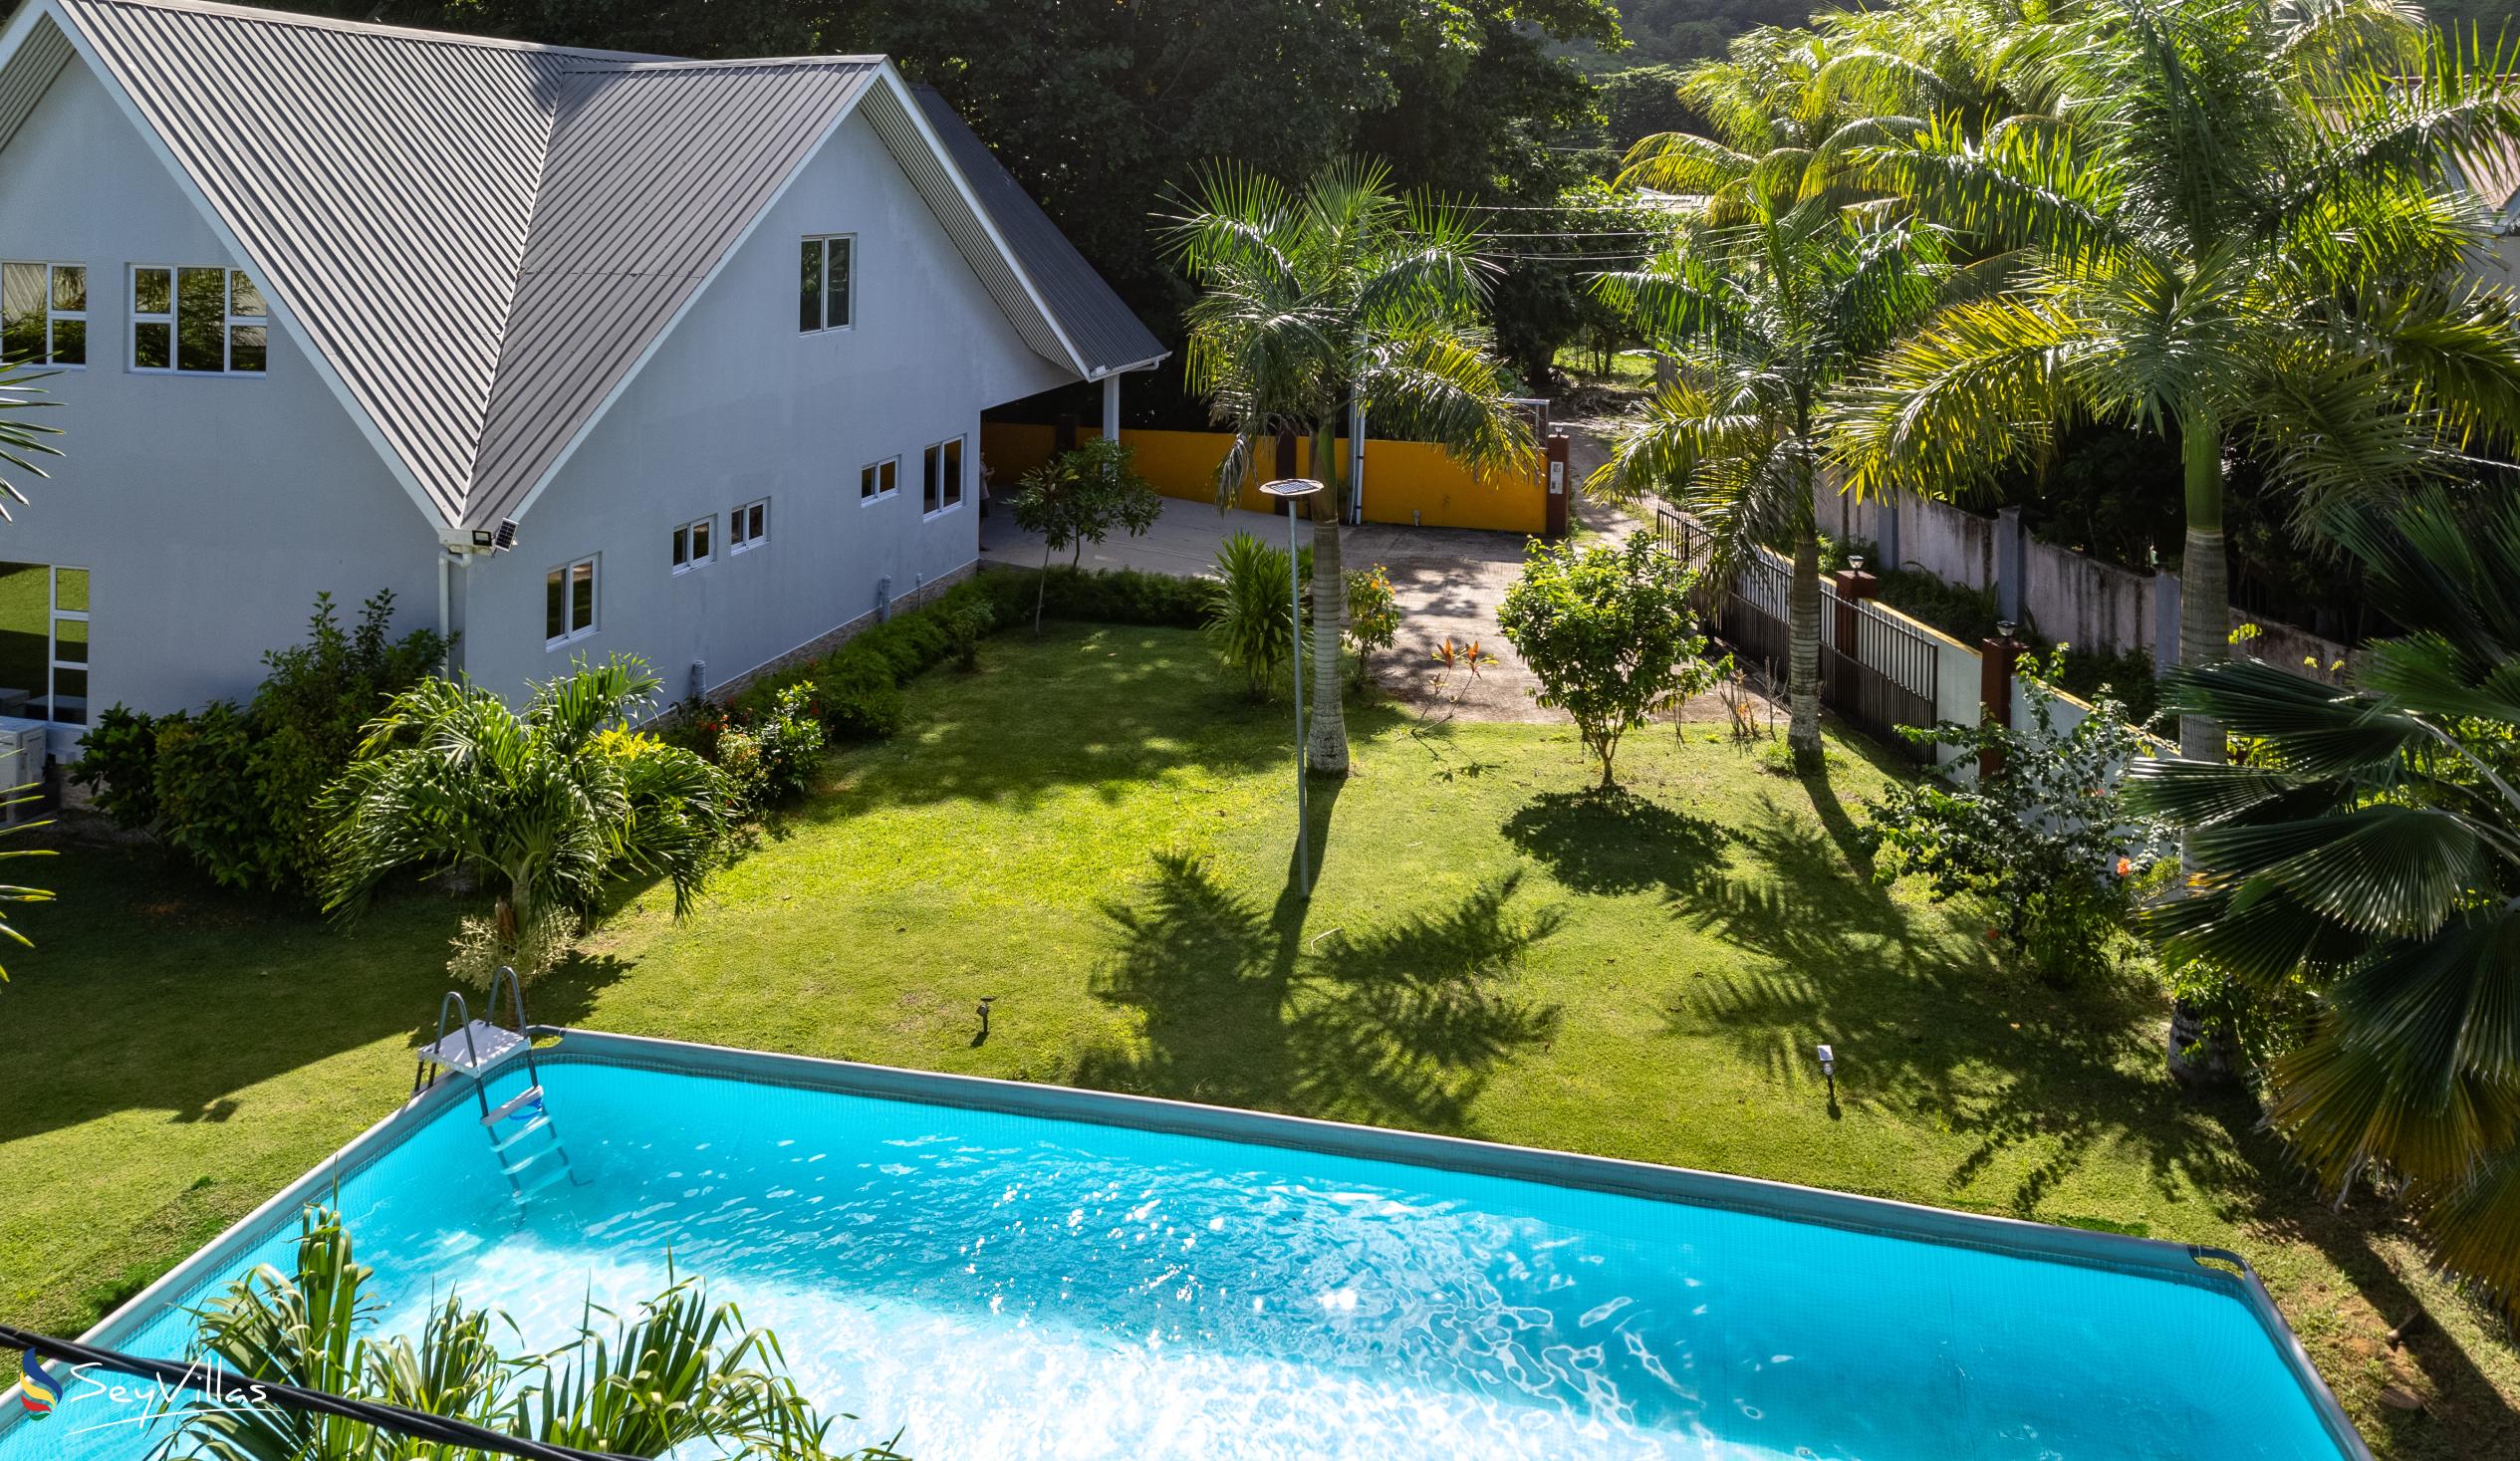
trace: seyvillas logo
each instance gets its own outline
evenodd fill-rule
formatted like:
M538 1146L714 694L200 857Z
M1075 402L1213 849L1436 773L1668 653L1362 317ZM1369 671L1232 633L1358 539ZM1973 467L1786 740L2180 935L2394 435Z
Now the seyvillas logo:
M63 1396L61 1386L40 1361L32 1349L22 1352L20 1388L20 1404L26 1411L39 1418L50 1415Z

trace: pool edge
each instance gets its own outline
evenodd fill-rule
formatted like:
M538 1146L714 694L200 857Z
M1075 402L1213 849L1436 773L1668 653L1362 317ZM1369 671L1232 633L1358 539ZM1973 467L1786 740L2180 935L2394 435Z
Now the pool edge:
M531 1056L574 1063L643 1065L876 1097L1203 1137L1728 1209L1935 1243L2159 1273L2175 1282L2197 1284L2201 1258L2229 1263L2237 1270L2241 1301L2277 1350L2346 1461L2376 1461L2247 1259L2227 1250L1950 1209L1699 1169L1150 1096L537 1024L531 1035L556 1041ZM228 1268L241 1251L263 1241L280 1217L300 1211L329 1187L378 1159L471 1094L466 1081L448 1078L419 1093L253 1209L88 1330L81 1339L109 1347L185 1292ZM0 1392L0 1438L26 1419L13 1386ZM521 1049L490 1063L485 1082L528 1060Z

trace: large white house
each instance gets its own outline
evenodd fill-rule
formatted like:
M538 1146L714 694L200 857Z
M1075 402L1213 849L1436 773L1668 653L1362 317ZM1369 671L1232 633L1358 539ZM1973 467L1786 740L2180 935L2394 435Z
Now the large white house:
M319 589L350 605L390 588L408 624L431 621L458 635L457 668L505 693L611 651L643 655L675 694L724 684L845 633L880 609L964 575L975 563L981 411L1068 382L1102 378L1111 415L1120 372L1153 365L1164 352L951 112L878 56L703 62L545 47L168 0L29 0L0 35L0 348L50 361L61 457L0 537L0 714L50 718L59 755L98 705L167 710L250 689L262 649L296 641Z

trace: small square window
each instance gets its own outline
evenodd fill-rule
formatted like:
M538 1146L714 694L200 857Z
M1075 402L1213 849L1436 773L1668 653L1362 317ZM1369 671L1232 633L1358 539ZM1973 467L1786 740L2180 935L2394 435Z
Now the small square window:
M0 263L0 358L12 363L74 366L86 365L87 313L87 272L84 266L27 262Z
M218 266L142 266L132 268L132 368L142 370L172 370L191 373L265 373L268 365L270 316L266 300L245 271ZM68 289L85 298L84 270L76 281L64 282L57 272L52 291L58 298ZM71 343L84 360L86 339L83 320ZM65 347L58 327L53 342L57 353Z
M674 571L678 573L706 564L712 555L713 518L704 518L674 528L672 536L671 563Z
M730 553L741 553L759 545L766 538L768 499L764 498L740 505L730 512L728 540Z
M862 468L861 497L863 503L870 503L890 497L896 491L898 458L892 458Z

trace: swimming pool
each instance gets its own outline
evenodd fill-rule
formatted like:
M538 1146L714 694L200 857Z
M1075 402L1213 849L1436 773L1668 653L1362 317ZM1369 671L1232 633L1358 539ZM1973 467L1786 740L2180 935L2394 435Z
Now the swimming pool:
M184 1303L256 1261L285 1258L302 1203L336 1199L388 1301L386 1324L407 1323L447 1290L507 1310L532 1343L565 1339L586 1301L629 1305L661 1289L667 1257L780 1336L802 1386L844 1420L835 1440L890 1437L918 1461L1171 1457L1667 1457L1841 1461L2359 1457L2365 1454L2252 1279L2173 1245L1951 1214L1694 1173L1144 1100L568 1032L539 1062L548 1103L581 1177L514 1204L464 1082L432 1090L101 1327L95 1340L151 1354L180 1352ZM56 1418L0 1430L0 1461L137 1458L148 1444L134 1426L77 1436ZM494 1103L528 1084L514 1061L489 1083Z

